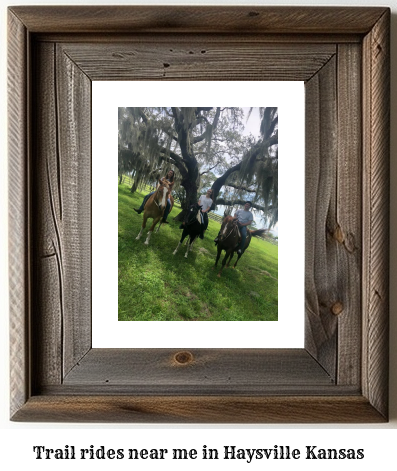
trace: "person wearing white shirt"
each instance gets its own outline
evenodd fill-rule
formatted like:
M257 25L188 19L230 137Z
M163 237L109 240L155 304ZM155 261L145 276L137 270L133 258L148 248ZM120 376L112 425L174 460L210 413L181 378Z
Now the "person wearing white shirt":
M200 237L202 240L204 237L204 233L206 230L208 226L208 213L211 209L213 202L212 198L211 197L213 193L213 189L209 189L206 193L205 195L201 195L198 202L199 205L202 206L201 211L203 218L204 223Z

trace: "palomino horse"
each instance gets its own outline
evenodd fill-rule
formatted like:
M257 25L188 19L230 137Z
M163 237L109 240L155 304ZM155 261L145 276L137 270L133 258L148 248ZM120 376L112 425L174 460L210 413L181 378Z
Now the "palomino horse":
M196 202L196 204L191 205L189 209L185 218L182 235L177 247L173 253L175 255L186 236L189 236L187 247L187 250L185 254L185 258L187 258L188 254L192 247L193 243L200 234L202 229L201 217L200 210L202 206L199 206Z
M166 206L168 197L171 202L170 213L173 206L173 198L171 194L170 194L174 183L170 183L166 181L159 180L159 186L155 192L149 198L145 205L144 209L144 213L142 226L140 231L135 240L139 240L142 234L143 230L146 226L147 219L151 218L153 219L153 223L148 232L146 240L144 243L145 245L149 245L150 238L153 231L157 223L162 219ZM161 225L161 221L156 231L157 233Z
M228 267L233 257L235 252L237 252L240 239L240 234L237 223L237 220L231 216L226 216L223 221L220 232L218 236L217 255L213 269L215 269L223 249L227 252L222 262L222 266L217 276L220 277L224 266ZM261 229L253 231L247 229L247 235L243 251L238 256L233 268L235 268L241 256L249 246L252 236L261 234L267 230Z

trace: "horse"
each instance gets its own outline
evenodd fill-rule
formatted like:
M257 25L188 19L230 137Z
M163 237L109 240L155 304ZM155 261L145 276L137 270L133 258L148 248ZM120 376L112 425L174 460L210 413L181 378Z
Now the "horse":
M239 245L241 238L240 232L238 228L237 219L231 216L226 216L223 220L218 238L217 249L217 257L213 268L214 270L217 266L222 250L226 250L226 254L222 262L222 266L216 276L220 277L224 266L228 267L234 255L234 253L238 251ZM250 244L252 236L261 234L267 230L261 229L254 231L247 229L247 235L242 253L238 253L238 257L233 267L235 268L240 258Z
M170 183L159 179L159 186L155 192L149 198L145 205L142 226L136 240L139 240L146 225L147 219L152 218L153 222L148 232L146 240L143 244L149 245L150 238L153 231L158 222L161 220L160 224L155 232L157 233L161 227L163 215L167 204L167 199L169 198L171 202L170 213L172 209L174 200L171 194L170 195L174 183Z
M202 226L200 210L202 206L201 206L196 203L191 205L189 209L185 218L182 235L177 247L173 253L174 256L186 237L189 236L185 258L187 258L188 254L192 247L193 243L200 234L202 230Z

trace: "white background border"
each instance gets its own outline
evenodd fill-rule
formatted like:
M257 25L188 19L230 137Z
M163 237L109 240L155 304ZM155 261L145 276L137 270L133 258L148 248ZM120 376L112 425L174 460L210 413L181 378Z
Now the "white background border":
M248 87L246 82L171 82L112 82L94 81L92 85L93 152L92 167L92 225L93 335L93 347L120 348L173 348L178 347L205 348L302 348L304 339L304 82L250 82ZM278 106L279 119L279 320L275 322L117 322L117 316L117 243L117 191L118 107L125 106ZM137 250L147 250L142 240L135 241L136 234L130 234ZM149 244L154 246L161 232L152 236ZM211 272L201 274L217 281L215 273ZM131 218L142 218L136 214L131 206ZM245 279L247 290L249 296L249 279ZM215 245L212 254L215 263L216 252ZM193 263L192 259L187 258L186 263ZM163 230L176 230L166 226Z

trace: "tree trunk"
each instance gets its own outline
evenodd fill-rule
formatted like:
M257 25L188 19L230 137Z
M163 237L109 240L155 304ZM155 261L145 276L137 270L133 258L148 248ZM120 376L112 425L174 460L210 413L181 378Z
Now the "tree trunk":
M134 179L130 192L133 193L137 190L139 184L140 184L142 177L142 173L144 172L136 170L138 171L135 172Z
M188 180L183 180L181 184L185 188L186 194L186 198L184 207L182 207L182 211L173 219L176 221L184 221L185 217L190 206L198 202L197 198L197 194L198 190L196 183Z
M187 126L185 120L185 113L186 109L181 108L179 112L176 108L172 108L172 110L175 122L175 128L178 135L178 139L183 159L183 165L179 162L177 162L177 166L180 170L183 177L181 184L185 189L186 193L186 201L185 206L175 219L177 221L183 221L188 209L192 204L197 203L197 197L199 174L197 160L195 159L193 147L193 124L191 121Z

